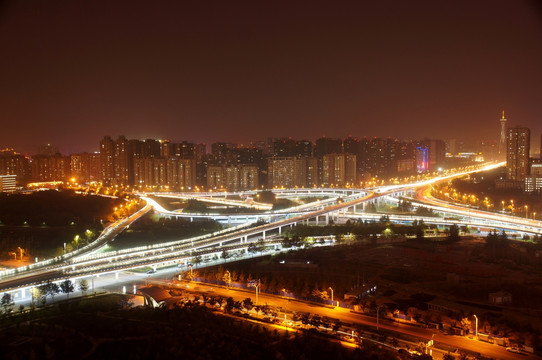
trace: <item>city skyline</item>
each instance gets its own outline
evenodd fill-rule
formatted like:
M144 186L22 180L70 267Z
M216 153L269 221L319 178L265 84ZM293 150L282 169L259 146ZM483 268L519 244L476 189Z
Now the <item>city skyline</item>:
M542 132L539 86L542 79L541 11L536 2L497 3L488 1L441 4L423 1L413 4L348 4L333 6L312 3L308 6L276 4L170 4L150 7L147 3L19 3L13 2L3 5L0 26L0 43L9 56L1 58L0 104L5 125L0 135L0 146L15 148L24 153L33 153L37 144L52 143L64 153L96 151L95 143L104 133L142 139L156 138L183 139L208 143L223 141L244 143L251 139L288 136L295 138L344 137L349 136L416 138L499 139L499 115L505 109L508 125L529 127L534 134Z

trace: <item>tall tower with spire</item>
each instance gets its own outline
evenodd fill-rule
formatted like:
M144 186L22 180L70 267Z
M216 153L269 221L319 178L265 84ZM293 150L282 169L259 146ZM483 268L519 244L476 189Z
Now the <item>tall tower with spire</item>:
M506 154L506 120L504 110L502 112L502 116L500 120L501 128L499 146L499 153L500 157L504 157Z

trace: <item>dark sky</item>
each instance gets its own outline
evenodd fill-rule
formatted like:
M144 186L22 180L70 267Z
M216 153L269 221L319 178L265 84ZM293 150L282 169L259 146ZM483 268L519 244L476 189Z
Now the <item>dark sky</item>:
M52 143L64 153L97 150L99 141L104 135L206 142L221 141L245 142L275 136L313 139L320 137L373 136L407 138L440 138L489 139L498 137L500 112L504 108L510 125L530 126L535 147L542 132L542 11L538 2L488 0L484 1L307 1L301 2L283 1L105 1L95 0L10 1L0 7L0 147L12 147L24 153L35 153L39 144Z

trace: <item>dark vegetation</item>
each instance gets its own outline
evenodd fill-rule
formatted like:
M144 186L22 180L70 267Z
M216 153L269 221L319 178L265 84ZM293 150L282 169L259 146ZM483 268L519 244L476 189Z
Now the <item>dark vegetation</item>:
M122 200L98 196L84 195L78 195L70 190L55 191L54 190L36 192L29 194L0 194L0 220L2 225L17 226L29 225L30 226L68 226L74 223L91 224L106 217L112 212L114 207L122 204Z
M119 235L110 245L115 248L125 248L137 246L148 245L186 238L214 232L224 228L218 222L211 220L201 220L195 219L191 222L189 219L179 218L174 218L170 219L152 214L148 214L135 222L127 229Z
M255 201L274 205L273 206L272 211L280 210L295 206L294 202L287 199L281 199L276 197L272 191L259 191L254 197Z
M227 359L396 359L395 355L368 345L363 349L347 349L333 341L324 341L324 337L308 332L287 332L267 326L230 317L215 315L211 310L195 301L171 310L137 308L127 309L128 302L119 295L111 295L60 304L38 311L32 311L6 320L1 326L10 330L0 333L4 359L37 358L142 359L154 358ZM232 311L235 304L231 304Z
M103 228L101 220L107 218L112 212L114 207L122 203L123 200L91 195L79 195L69 190L56 191L50 190L28 194L0 194L0 256L4 259L8 258L8 252L14 251L18 247L24 248L27 254L40 257L56 255L57 250L62 247L64 243L70 243L76 235L85 233L88 228L94 234L99 234Z

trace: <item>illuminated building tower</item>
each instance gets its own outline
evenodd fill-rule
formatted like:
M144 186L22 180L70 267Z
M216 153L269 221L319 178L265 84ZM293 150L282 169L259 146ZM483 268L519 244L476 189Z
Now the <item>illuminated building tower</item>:
M416 157L417 171L420 173L428 170L429 168L429 159L428 148L426 147L421 147L421 146L416 148Z
M527 128L517 126L517 127L508 128L507 133L507 151L506 155L507 165L507 176L509 180L523 181L528 174L529 170L530 138L530 130Z
M306 170L307 166L307 158L297 158L294 156L289 157L272 157L268 159L268 188L279 187L291 188L296 187L304 187L307 182Z
M259 170L258 166L252 165L239 165L240 171L240 190L249 190L258 188L259 184Z
M325 154L322 159L322 185L327 186L344 186L346 177L345 160L345 154ZM355 160L355 155L351 155Z
M26 181L30 179L32 174L31 166L29 158L17 153L11 149L4 149L0 151L0 175L16 175L17 181L22 182Z
M0 193L5 192L14 192L16 189L16 175L0 175Z
M115 144L113 140L112 140L110 136L105 136L100 143L100 152L101 174L101 179L105 185L111 185L113 181L114 175L114 166Z
M507 118L506 120L504 113L504 109L502 112L502 116L500 120L501 127L501 131L499 145L499 154L502 158L503 157L505 156L506 146L506 124Z

